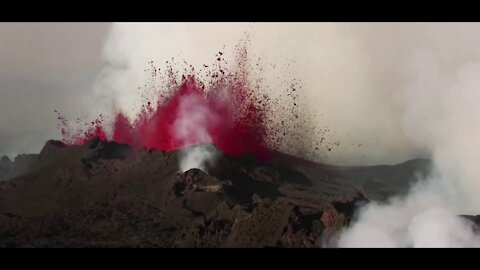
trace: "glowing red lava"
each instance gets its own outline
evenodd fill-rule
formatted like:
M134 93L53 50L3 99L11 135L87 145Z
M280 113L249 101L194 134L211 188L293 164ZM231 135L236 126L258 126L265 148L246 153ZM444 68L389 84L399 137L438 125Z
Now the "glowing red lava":
M63 124L62 129L63 141L68 144L81 144L96 136L105 141L111 141L132 146L135 149L144 148L165 151L170 151L197 144L210 143L228 155L235 156L250 154L261 160L268 160L269 152L266 144L267 130L265 120L265 113L267 109L267 104L261 102L249 86L248 77L243 69L244 65L240 63L240 72L230 73L220 68L210 76L211 82L205 84L194 75L182 76L181 83L172 85L167 97L155 105L148 102L132 121L122 113L117 113L114 119L111 136L107 136L105 130L105 122L98 119L92 122L86 131L74 134L67 128L65 119L59 116Z

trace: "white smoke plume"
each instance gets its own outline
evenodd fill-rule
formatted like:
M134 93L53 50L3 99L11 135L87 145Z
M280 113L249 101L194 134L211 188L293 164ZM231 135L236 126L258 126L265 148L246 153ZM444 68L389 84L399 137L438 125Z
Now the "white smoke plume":
M425 179L421 179L404 198L393 198L387 204L371 203L359 211L358 219L338 238L338 247L480 247L480 237L474 234L471 223L457 216L463 214L480 215L480 173L478 163L480 156L480 107L477 103L480 99L480 62L462 63L453 66L440 62L441 58L430 50L415 50L404 67L409 74L410 82L395 96L404 109L404 130L413 142L430 149L434 167L432 173Z
M208 173L207 166L215 163L217 158L218 158L217 153L212 145L208 144L202 144L191 147L182 149L181 151L180 168L181 172L185 172L192 168L196 168Z
M216 157L216 153L209 143L213 143L208 130L208 123L212 121L217 121L216 115L212 113L202 100L202 96L196 95L188 95L181 98L178 109L178 114L175 118L174 129L176 133L176 137L182 140L182 144L191 145L201 141L208 144L204 144L185 148L181 150L180 165L180 170L184 172L192 168L197 168L207 172L206 165L215 162Z

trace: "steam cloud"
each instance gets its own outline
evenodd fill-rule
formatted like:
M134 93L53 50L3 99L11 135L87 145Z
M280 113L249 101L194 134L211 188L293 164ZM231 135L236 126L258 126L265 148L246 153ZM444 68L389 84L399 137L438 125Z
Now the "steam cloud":
M212 140L207 128L210 121L216 121L216 115L212 113L198 95L188 95L181 98L178 110L178 114L174 123L174 129L176 133L176 137L180 138L185 144L192 144L199 141L207 143L212 143ZM206 164L215 162L216 157L216 153L211 145L202 144L197 146L181 149L180 170L184 172L192 168L197 168L207 172Z
M409 60L401 65L409 79L402 89L394 96L403 109L403 122L405 132L413 142L430 150L434 167L432 172L426 179L422 179L412 187L408 195L402 198L393 198L387 204L372 203L360 210L357 221L338 238L338 247L480 247L480 237L474 234L472 224L458 215L462 214L479 215L480 189L478 162L480 155L480 108L477 103L480 98L480 62L472 62L479 58L471 58L468 62L447 60L445 56L455 52L446 47L436 50L413 50ZM479 30L470 27L463 25L474 32ZM459 39L467 39L462 34ZM447 39L439 39L447 43Z

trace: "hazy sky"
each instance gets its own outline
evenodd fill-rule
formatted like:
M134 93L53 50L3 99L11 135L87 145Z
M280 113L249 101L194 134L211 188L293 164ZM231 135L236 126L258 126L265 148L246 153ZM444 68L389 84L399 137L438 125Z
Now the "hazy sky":
M38 152L46 140L59 136L54 108L69 113L73 117L79 116L85 108L79 108L79 101L86 92L90 92L95 79L104 64L101 52L108 29L109 24L87 23L0 23L0 144L0 154L7 154L12 155L17 153Z
M90 117L99 112L111 110L106 99L125 108L131 107L138 87L144 84L146 79L144 70L151 59L160 64L172 57L187 61L197 67L214 62L216 53L221 50L232 56L233 48L246 32L250 33L252 58L263 57L265 85L272 89L272 96L282 90L278 77L285 81L297 79L302 83L302 94L310 111L322 115L314 123L331 129L330 137L341 141L341 146L330 154L328 162L343 164L365 164L392 163L427 155L426 145L414 145L404 124L405 101L398 95L408 86L417 67L410 64L409 60L419 54L431 54L444 70L454 70L458 65L480 58L480 28L478 24L350 23L227 23L200 23L196 24L152 23L114 24L80 23L0 23L0 154L12 155L28 152L38 152L46 140L60 137L54 109L58 109L70 119ZM271 64L281 68L272 69Z

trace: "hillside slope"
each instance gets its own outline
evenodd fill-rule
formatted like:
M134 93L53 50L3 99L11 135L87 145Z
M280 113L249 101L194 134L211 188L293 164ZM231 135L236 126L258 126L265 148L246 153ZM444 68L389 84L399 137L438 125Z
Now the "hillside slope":
M125 145L93 139L81 146L66 146L59 142L49 140L39 155L29 155L28 171L0 183L0 247L319 247L337 231L347 225L356 206L372 199L380 200L407 190L417 172L425 172L428 168L428 160L414 160L394 166L354 167L339 167L320 164L278 153L271 162L264 164L251 157L229 157L210 146L220 156L215 166L208 168L209 175L198 169L192 169L182 173L178 171L180 152L134 151Z

